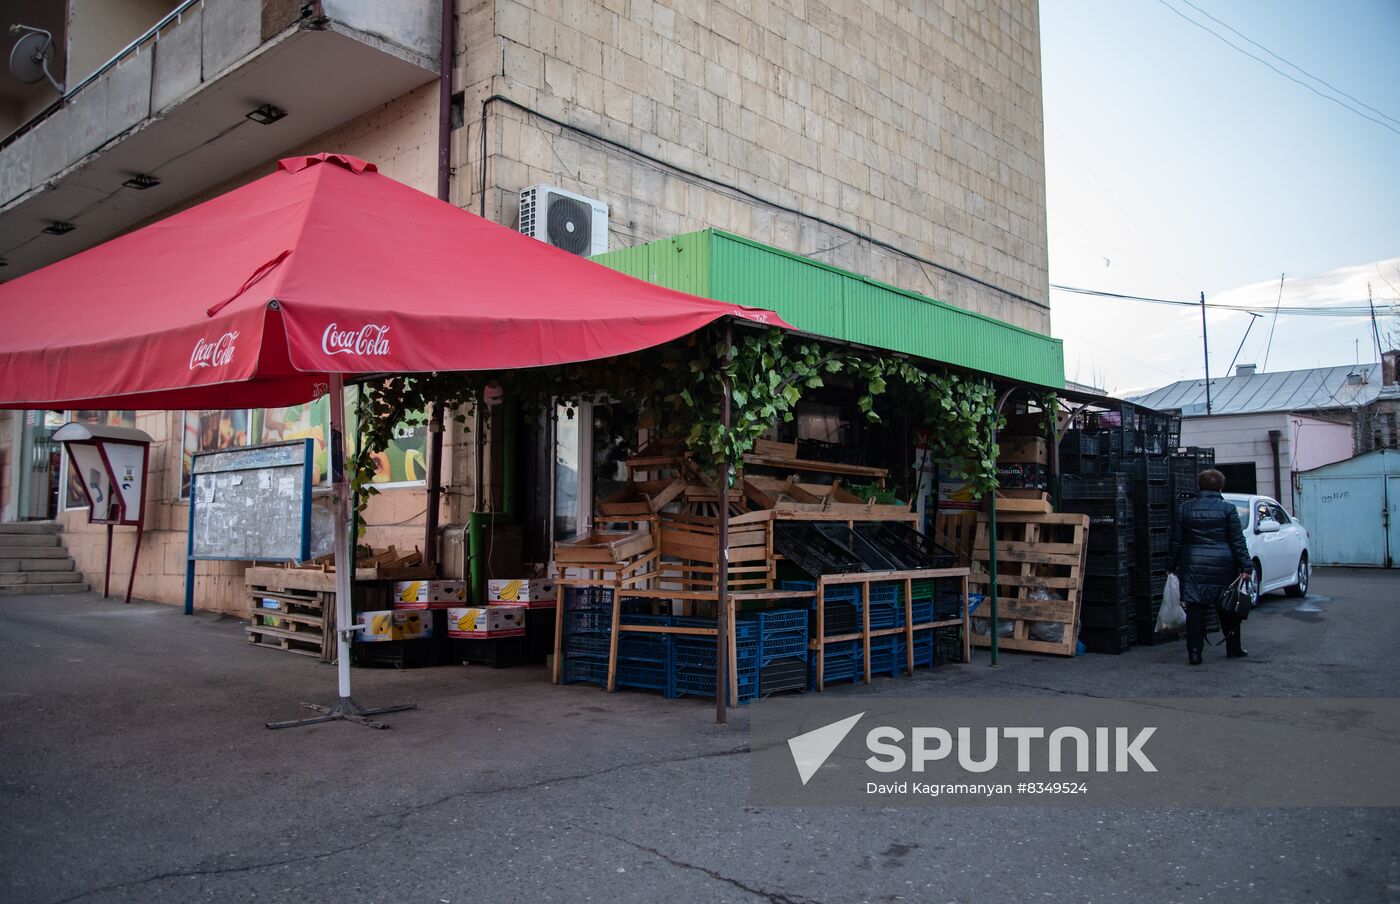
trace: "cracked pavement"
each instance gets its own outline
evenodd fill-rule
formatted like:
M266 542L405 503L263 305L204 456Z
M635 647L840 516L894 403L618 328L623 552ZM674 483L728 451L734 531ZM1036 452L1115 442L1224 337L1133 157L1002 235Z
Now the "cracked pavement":
M369 705L414 702L419 710L388 715L388 732L342 723L268 732L263 721L298 717L300 700L325 701L335 690L335 670L306 658L251 648L237 620L85 596L0 598L0 901L33 904L178 901L493 902L696 902L999 901L1048 897L1087 901L1400 901L1400 817L1394 810L945 808L759 808L748 805L747 709L717 727L711 704L625 691L610 695L588 686L551 687L543 668L450 667L407 671L355 670L355 695ZM971 666L950 666L827 693L890 696L1393 696L1399 685L1400 573L1319 569L1307 607L1276 594L1245 625L1249 659L1228 662L1212 647L1205 667L1188 670L1179 644L1069 660L1007 653L993 670L982 650Z

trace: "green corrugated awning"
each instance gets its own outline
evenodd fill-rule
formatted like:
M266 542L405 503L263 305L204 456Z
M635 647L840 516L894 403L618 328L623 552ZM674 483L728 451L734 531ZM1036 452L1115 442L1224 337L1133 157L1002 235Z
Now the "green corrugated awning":
M1065 387L1062 341L810 259L712 228L605 253L592 259L629 275L685 292L727 302L771 309L801 331L918 357L1019 382L1054 388Z

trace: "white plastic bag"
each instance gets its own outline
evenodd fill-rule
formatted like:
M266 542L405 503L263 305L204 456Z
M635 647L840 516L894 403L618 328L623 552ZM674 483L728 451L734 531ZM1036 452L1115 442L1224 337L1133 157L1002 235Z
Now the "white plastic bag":
M1156 625L1156 631L1161 632L1178 630L1184 627L1186 622L1186 613L1181 602L1180 584L1177 575L1173 573L1167 576L1163 598Z

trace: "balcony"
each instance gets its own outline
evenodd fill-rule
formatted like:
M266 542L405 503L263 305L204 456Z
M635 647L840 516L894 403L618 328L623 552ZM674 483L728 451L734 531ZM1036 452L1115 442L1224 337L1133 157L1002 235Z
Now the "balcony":
M436 78L440 48L440 0L324 0L318 4L278 0L191 0L179 3L155 25L64 94L0 142L0 279L11 279L105 241L167 209Z

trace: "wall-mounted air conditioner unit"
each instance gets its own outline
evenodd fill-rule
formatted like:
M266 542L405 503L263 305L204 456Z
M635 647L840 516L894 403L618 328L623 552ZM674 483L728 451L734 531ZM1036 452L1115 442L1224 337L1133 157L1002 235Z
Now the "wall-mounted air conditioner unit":
M583 256L591 256L608 251L608 206L603 202L572 193L551 185L537 185L521 190L519 198L519 231L559 248Z

